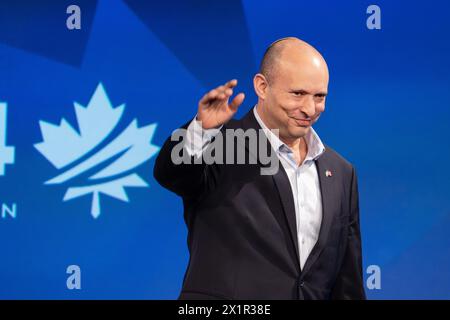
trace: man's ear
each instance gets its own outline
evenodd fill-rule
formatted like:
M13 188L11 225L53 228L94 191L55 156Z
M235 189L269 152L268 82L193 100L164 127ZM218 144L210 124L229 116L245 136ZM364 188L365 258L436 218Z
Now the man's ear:
M260 73L257 73L254 77L253 81L254 87L255 92L260 99L265 100L267 92L268 83L264 75Z

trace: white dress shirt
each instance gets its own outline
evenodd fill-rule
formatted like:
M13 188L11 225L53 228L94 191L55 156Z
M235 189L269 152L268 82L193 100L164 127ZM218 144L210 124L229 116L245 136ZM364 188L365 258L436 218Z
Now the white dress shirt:
M291 187L295 208L298 243L300 262L300 267L302 270L307 259L318 239L322 218L322 208L321 195L318 175L316 166L314 160L318 158L326 149L312 126L305 138L308 147L308 151L303 163L298 166L296 162L291 149L278 138L275 134L270 131L259 116L257 111L257 107L254 107L253 111L257 121L265 133L277 155L288 177ZM219 132L221 128L207 129L203 129L199 121L198 122L195 117L188 127L187 132L185 148L189 155L199 157L207 147L213 137Z

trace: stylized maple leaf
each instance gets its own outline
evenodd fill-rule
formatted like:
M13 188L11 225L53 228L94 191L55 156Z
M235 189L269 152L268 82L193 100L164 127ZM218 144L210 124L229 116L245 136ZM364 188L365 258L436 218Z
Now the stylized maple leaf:
M66 201L84 195L92 193L93 197L91 213L95 219L100 215L100 207L99 194L103 193L123 201L128 201L124 187L144 187L149 185L135 172L124 177L119 177L143 163L156 154L160 148L150 143L157 125L153 124L139 128L135 118L121 133L104 147L93 155L49 180L44 184L60 184L68 181L77 176L122 153L120 157L106 167L88 177L89 181L100 179L111 178L112 180L96 184L81 186L72 186L68 188L63 200ZM40 125L43 138L42 142L35 144L36 149L58 169L65 167L86 155L107 138L119 122L125 107L124 103L114 109L101 83L100 83L86 108L75 102L75 108L79 131L78 133L64 118L58 126L41 120Z

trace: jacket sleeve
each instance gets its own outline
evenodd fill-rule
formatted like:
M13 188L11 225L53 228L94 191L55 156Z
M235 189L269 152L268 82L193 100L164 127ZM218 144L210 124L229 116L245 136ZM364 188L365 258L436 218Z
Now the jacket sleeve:
M187 147L187 138L195 118L190 124L188 123L176 130L165 142L156 159L153 174L158 183L169 190L186 199L190 200L194 200L201 197L208 189L208 188L215 180L214 166L205 164L201 159L202 151L192 154L191 148ZM210 142L209 139L203 146L203 152ZM208 138L213 139L214 135L209 134ZM220 130L216 130L213 134L217 134ZM209 132L202 132L204 134Z
M362 255L359 210L359 200L357 178L354 167L352 169L350 203L351 213L350 211L348 234L346 249L340 271L339 272L331 296L332 299L349 299L362 300L366 299L362 269Z

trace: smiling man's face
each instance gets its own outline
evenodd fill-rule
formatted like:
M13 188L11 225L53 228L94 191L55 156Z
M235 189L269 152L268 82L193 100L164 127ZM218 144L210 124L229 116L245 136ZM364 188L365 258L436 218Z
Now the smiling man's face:
M311 47L295 43L285 47L276 59L271 70L270 77L263 77L266 82L264 87L262 115L264 120L269 124L270 128L279 128L280 139L286 142L290 142L305 136L324 110L329 78L326 64L323 58L316 50Z

